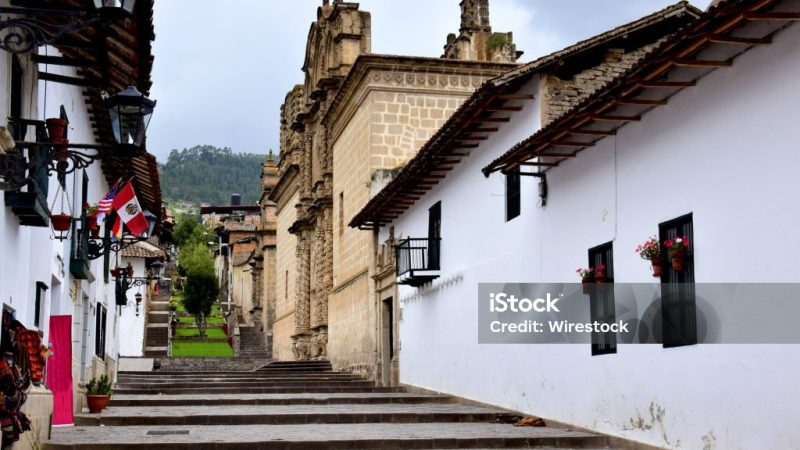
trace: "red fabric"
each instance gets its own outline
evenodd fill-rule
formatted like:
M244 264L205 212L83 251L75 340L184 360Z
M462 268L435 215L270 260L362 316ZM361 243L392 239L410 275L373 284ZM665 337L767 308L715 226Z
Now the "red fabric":
M52 355L47 360L47 375L46 384L53 393L54 407L52 419L52 425L68 425L73 424L73 384L71 367L72 363L72 345L71 330L72 316L50 316L50 330L49 328Z

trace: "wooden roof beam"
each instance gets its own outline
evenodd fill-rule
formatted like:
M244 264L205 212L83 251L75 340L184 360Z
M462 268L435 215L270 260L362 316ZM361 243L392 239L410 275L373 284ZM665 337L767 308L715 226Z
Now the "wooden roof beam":
M800 20L800 12L746 12L742 15L745 19L753 21L764 21L787 20Z
M470 132L491 133L499 131L499 128L495 127L478 127L480 126L472 128L467 128L467 131Z
M560 164L558 163L552 162L554 163L546 162L532 162L525 161L517 163L522 166L544 167L556 167Z
M476 122L483 123L487 122L492 123L506 123L510 121L510 117L489 117L487 118L478 118L477 117Z
M620 115L598 114L592 114L590 119L597 121L640 121L642 117L638 116L626 116Z
M38 78L41 80L83 87L101 88L104 85L98 80L86 79L60 75L46 72L38 72Z
M591 147L595 146L595 142L590 142L568 141L553 141L548 143L549 146L572 147Z
M730 67L733 63L729 60L710 60L692 59L678 58L671 61L674 65L681 67Z
M769 44L773 41L770 37L760 38L738 37L731 36L720 34L708 34L708 40L713 43L722 44L731 44L756 45L760 45Z
M638 83L641 87L648 88L677 88L692 87L696 85L695 81L643 81Z
M654 105L658 106L667 104L667 100L650 99L632 98L620 98L616 101L621 104L638 105Z
M100 62L94 60L63 57L34 54L32 57L33 61L40 64L57 65L73 67L101 67Z
M496 112L507 112L505 111L514 112L518 112L523 110L522 106L490 106L485 109L485 111Z
M575 129L570 129L569 134L579 135L596 136L607 136L616 135L616 130L597 130Z
M576 157L576 153L541 153L536 156L541 157L545 157L564 158L572 158Z
M531 94L502 94L497 97L502 100L533 100L535 99L535 95Z

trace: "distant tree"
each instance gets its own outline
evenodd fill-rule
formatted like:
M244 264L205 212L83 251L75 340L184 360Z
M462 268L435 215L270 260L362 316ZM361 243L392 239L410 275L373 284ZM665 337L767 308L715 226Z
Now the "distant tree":
M202 243L192 243L187 247L182 247L179 259L180 270L185 274L184 293L182 300L186 311L194 317L199 330L200 337L205 337L205 331L207 318L211 313L213 304L217 301L219 290L218 279L215 274L213 257L207 246Z

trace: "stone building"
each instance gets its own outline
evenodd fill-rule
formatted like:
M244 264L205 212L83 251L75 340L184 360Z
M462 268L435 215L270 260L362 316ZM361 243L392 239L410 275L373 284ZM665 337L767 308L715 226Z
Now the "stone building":
M484 81L516 67L517 52L509 33L491 33L487 1L461 1L462 25L458 37L449 36L443 59L371 54L371 17L354 3L324 1L310 30L304 66L305 82L289 91L281 112L281 157L278 167L278 181L265 198L275 203L276 219L275 310L271 329L273 357L283 360L328 357L336 369L349 369L373 375L376 363L377 308L373 300L372 257L376 249L369 232L349 229L346 225L397 168L402 167L460 105Z

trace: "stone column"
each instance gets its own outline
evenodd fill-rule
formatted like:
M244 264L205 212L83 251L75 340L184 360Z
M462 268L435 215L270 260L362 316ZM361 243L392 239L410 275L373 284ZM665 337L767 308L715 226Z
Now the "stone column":
M297 273L296 296L295 319L295 333L292 337L293 341L293 348L295 359L300 360L309 359L310 355L309 349L310 345L310 242L309 231L303 230L298 233L297 250L296 254L297 258Z

